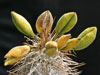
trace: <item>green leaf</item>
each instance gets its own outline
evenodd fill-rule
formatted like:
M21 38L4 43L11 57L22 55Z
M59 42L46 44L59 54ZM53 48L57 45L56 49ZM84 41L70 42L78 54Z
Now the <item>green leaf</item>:
M77 37L81 38L81 39L78 45L76 45L74 49L77 50L81 50L87 48L91 43L92 45L92 43L95 39L96 38L97 28L95 27L90 27L86 29Z
M34 36L34 33L32 29L30 24L29 23L24 17L13 11L11 12L12 20L18 30L22 33L28 36Z
M77 14L74 12L71 12L67 13L62 16L61 17L58 21L56 27L55 28L55 32L56 32L55 36L53 40L55 40L59 34L60 35L61 35L71 30L75 25L77 21Z

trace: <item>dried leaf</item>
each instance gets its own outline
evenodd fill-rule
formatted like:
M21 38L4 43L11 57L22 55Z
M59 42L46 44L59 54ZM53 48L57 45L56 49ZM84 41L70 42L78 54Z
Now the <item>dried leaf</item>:
M47 30L47 32L48 34L51 30L53 23L53 18L51 12L47 10L48 11L43 12L38 18L36 22L36 28L38 33L42 33L43 31Z

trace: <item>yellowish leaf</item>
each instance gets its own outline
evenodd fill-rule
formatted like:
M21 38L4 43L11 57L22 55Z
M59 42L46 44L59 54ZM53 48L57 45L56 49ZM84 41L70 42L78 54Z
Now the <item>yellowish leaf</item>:
M71 36L71 34L66 34L68 35L63 35L59 38L57 42L58 46L58 48L59 50L63 48L67 43L68 41Z
M68 40L68 42L66 46L62 49L60 50L66 52L68 52L66 51L71 50L80 42L80 38L75 38Z
M44 52L45 54L49 56L53 56L56 55L56 54L58 50L58 48L56 47L58 47L56 42L54 41L50 41L46 43L45 48L46 48Z
M19 58L7 58L4 64L4 66L10 65L15 63L19 61L19 59L20 61L22 57L17 57Z
M5 58L13 58L22 57L26 55L30 50L30 47L26 45L22 45L24 46L17 46L11 49L5 56Z

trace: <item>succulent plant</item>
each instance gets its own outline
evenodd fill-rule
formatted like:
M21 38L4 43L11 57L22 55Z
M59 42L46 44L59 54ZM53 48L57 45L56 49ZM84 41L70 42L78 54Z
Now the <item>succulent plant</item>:
M51 33L51 29L53 24L53 18L51 13L48 9L47 11L44 11L38 18L36 22L36 29L38 33L36 35L33 31L30 24L29 23L24 17L13 11L11 11L12 20L16 27L21 33L25 34L26 42L21 46L17 46L11 49L5 56L6 59L4 64L5 66L12 65L13 67L12 69L8 71L10 75L79 75L80 73L79 71L78 73L77 67L84 65L82 64L72 60L68 55L75 55L71 52L85 49L86 48L94 41L96 37L97 29L96 27L90 27L84 30L79 36L75 38L71 38L71 34L65 34L73 28L77 22L77 14L74 12L65 13L65 14L61 16L61 17L58 21L56 26L52 32Z

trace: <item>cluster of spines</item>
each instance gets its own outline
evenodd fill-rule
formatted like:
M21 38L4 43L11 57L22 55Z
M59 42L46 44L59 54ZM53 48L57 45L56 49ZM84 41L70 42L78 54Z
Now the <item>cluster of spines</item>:
M72 50L76 51L81 50L86 48L94 41L96 37L97 29L96 27L90 27L86 29L76 38L71 38L71 34L64 34L67 32L71 30L75 25L77 21L77 14L74 12L65 13L65 14L61 16L61 17L58 21L56 26L52 33L51 34L51 30L53 23L53 19L52 14L48 11L43 12L38 18L36 22L36 28L39 36L36 35L33 31L29 22L22 16L13 11L11 12L12 20L19 31L27 36L27 42L23 44L25 44L26 45L18 46L17 46L11 49L5 56L6 60L5 61L5 66L13 64L17 67L8 72L18 75L30 75L34 74L47 75L55 75L58 71L58 75L77 75L79 74L75 68L73 70L73 67L70 67L70 65L75 66L73 65L78 66L77 65L79 66L79 63L75 62L72 60L70 60L66 58L68 54L69 51ZM31 41L32 43L32 45L29 44L28 41ZM68 62L70 63L72 64L68 64ZM14 64L15 62L17 64ZM25 73L23 72L26 71ZM71 63L73 62L73 64ZM30 39L31 38L33 39Z

